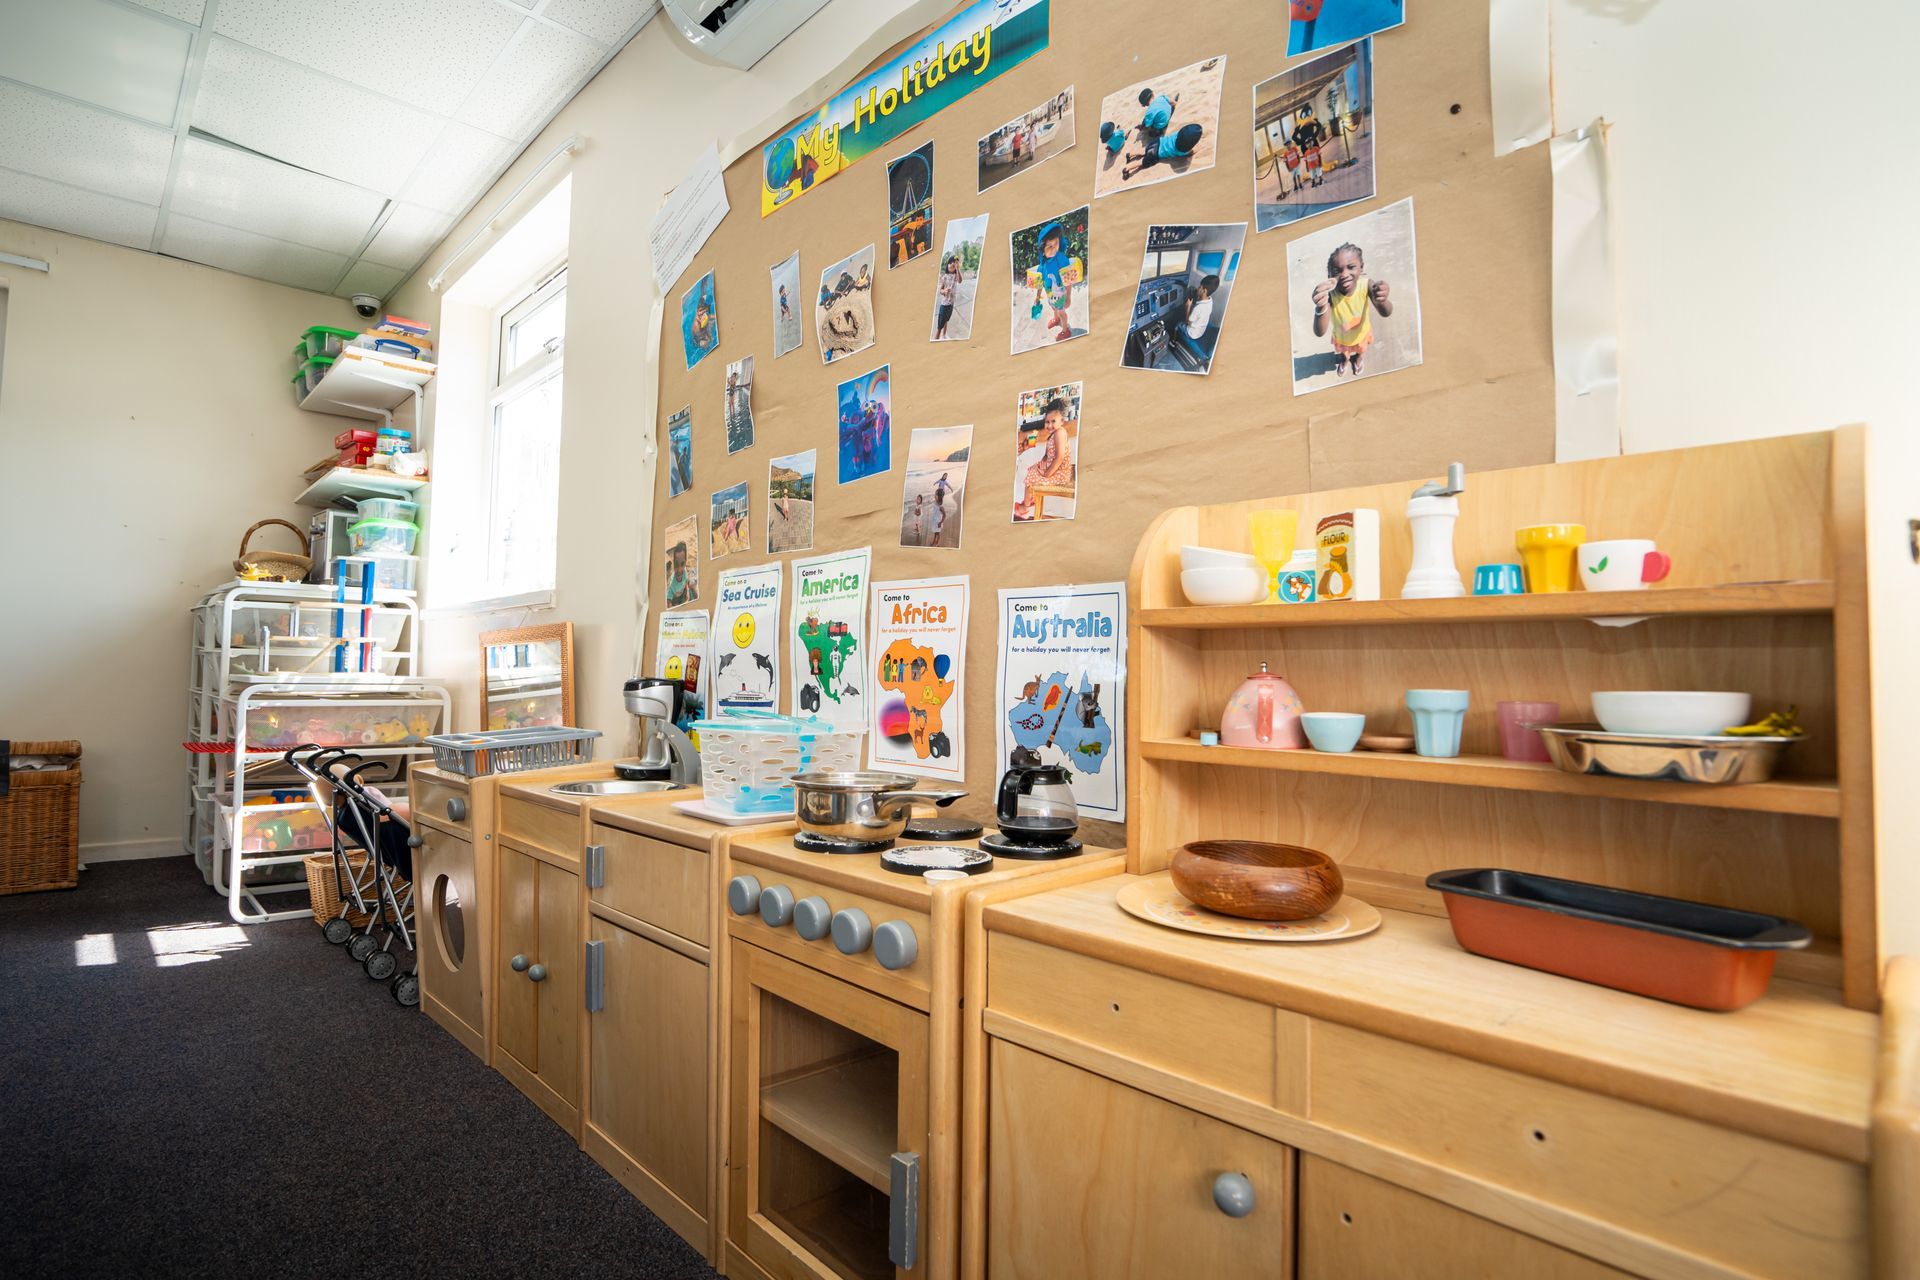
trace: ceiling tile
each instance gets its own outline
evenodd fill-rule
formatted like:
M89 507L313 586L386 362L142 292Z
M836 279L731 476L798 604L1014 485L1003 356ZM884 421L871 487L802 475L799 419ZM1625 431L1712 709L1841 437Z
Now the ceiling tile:
M374 263L410 269L444 238L454 222L452 216L413 205L396 202L386 221L365 250L363 258Z
M519 150L522 145L460 124L450 124L432 146L426 159L401 194L407 200L434 210L457 215L465 212Z
M158 208L88 191L14 171L0 170L0 217L141 249L150 247Z
M241 274L324 293L330 290L350 261L346 257L173 213L169 218L161 247L164 253Z
M562 104L569 99L593 68L606 56L606 49L574 32L530 22L504 58L479 84L458 115L458 120L501 136L525 138L533 132Z
M211 39L194 107L193 123L201 129L270 156L388 195L397 192L431 147L442 122L436 118L224 39Z
M0 43L0 75L171 127L184 76L192 33L147 13L98 0L0 0L0 27L7 35Z
M215 15L215 32L431 111L452 115L526 19L501 5L476 0L335 0L321 5L309 0L247 0L222 6Z
M201 23L204 14L205 0L132 0L141 6L197 26Z
M156 206L161 202L173 145L172 132L79 105L5 81L0 83L0 167L27 172L106 194Z
M403 270L362 261L355 264L334 292L337 296L350 297L358 293L369 293L386 300L404 279L407 273Z
M354 254L386 205L385 196L248 152L191 137L185 143L170 206L172 212L337 253Z
M550 0L542 15L604 43L615 43L658 6L655 0Z

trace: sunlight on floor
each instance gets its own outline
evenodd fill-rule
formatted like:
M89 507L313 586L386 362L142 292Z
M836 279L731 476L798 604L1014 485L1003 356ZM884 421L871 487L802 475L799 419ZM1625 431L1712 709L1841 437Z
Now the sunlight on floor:
M85 935L74 942L76 967L111 965L117 963L117 949L114 935L110 933Z
M246 948L249 944L242 926L229 923L199 922L147 930L147 939L158 967L171 967L214 960L222 953Z

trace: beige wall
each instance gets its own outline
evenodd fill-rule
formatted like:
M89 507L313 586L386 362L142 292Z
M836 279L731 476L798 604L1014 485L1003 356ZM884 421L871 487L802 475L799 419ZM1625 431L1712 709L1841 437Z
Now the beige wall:
M228 577L242 531L255 520L278 515L304 527L306 515L293 505L301 469L328 451L341 420L298 411L291 398L289 352L308 324L352 322L352 309L339 300L39 228L0 221L0 250L51 262L50 274L0 266L9 294L4 372L0 372L0 507L6 531L0 583L0 737L80 739L85 755L81 819L82 857L150 856L181 851L190 605Z

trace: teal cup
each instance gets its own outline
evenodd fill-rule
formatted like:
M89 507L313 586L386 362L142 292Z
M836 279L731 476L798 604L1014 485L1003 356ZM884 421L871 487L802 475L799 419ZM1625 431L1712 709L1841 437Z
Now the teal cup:
M1365 729L1365 716L1357 713L1318 712L1301 714L1300 721L1309 742L1316 751L1333 753L1345 753L1353 750Z
M1523 594L1525 589L1521 565L1512 563L1490 563L1477 566L1474 572L1473 594L1479 596Z
M1416 754L1424 757L1450 758L1459 756L1465 713L1469 704L1469 692L1464 690L1416 690L1407 691L1406 704L1413 718Z

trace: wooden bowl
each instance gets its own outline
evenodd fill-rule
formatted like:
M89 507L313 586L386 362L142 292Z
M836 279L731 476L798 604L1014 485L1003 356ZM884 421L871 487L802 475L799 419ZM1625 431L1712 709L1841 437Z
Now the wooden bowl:
M1302 847L1262 842L1222 840L1188 843L1175 852L1171 862L1171 878L1179 893L1197 905L1216 912L1242 918L1271 921L1308 919L1323 914L1342 897L1344 882L1339 866L1324 853Z

